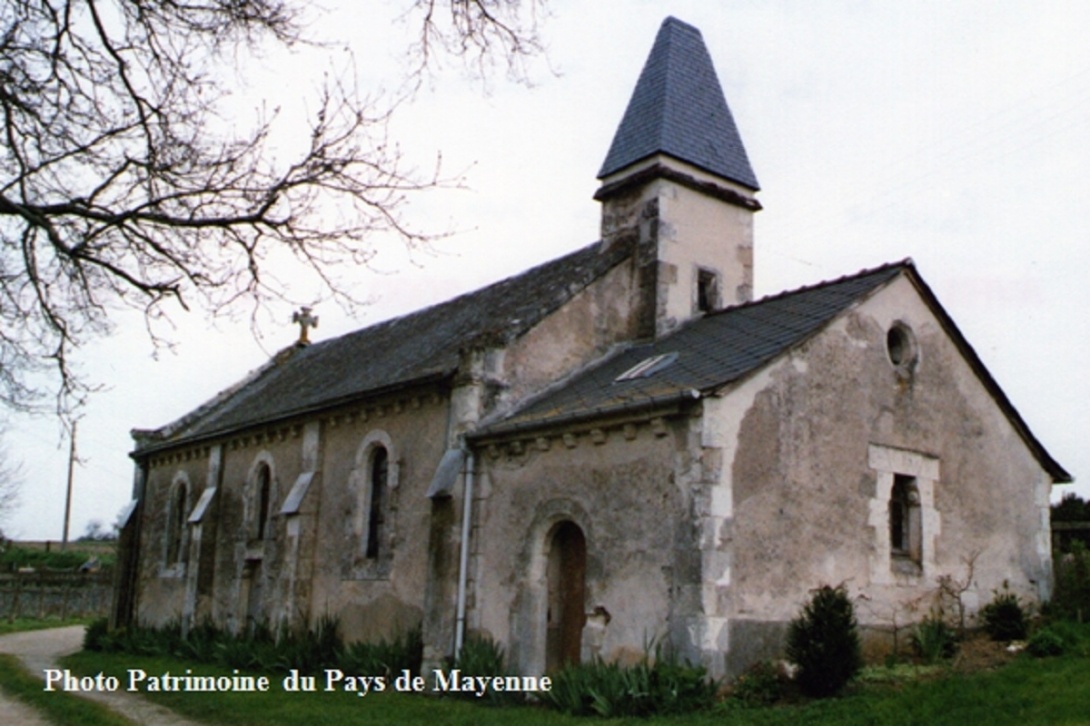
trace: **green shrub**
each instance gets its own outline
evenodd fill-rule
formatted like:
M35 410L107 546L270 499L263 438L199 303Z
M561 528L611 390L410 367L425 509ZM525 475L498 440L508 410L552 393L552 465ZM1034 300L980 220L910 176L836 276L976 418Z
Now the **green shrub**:
M103 617L92 622L87 627L84 635L83 646L84 649L90 651L109 651L111 645L107 618Z
M1002 590L995 591L991 602L982 608L979 616L984 629L991 639L995 641L1011 641L1025 639L1028 632L1028 622L1025 610L1016 595L1010 591L1008 583L1004 582Z
M1055 580L1052 599L1049 605L1050 615L1081 621L1090 618L1090 551L1081 541L1073 541L1069 553L1056 553L1054 557L1054 570Z
M1065 493L1059 503L1053 503L1049 508L1052 522L1071 521L1083 521L1090 520L1090 502L1085 501L1075 493Z
M924 663L931 664L952 657L956 650L957 642L955 630L947 624L941 613L932 613L916 626L912 635L912 644L918 655Z
M1045 628L1034 634L1027 644L1027 652L1036 657L1057 656L1062 655L1065 650L1065 639L1055 631L1049 628Z
M703 709L713 705L718 685L713 681L709 680L705 669L701 666L695 666L686 661L681 663L673 654L665 655L663 649L656 646L650 676L651 692L655 705L653 712L663 714L679 714Z
M833 587L825 585L815 590L811 599L804 607L799 617L790 622L787 638L787 657L798 666L796 681L804 693L818 698L838 693L862 666L860 642L853 606L844 586Z
M0 568L6 571L13 571L21 567L30 567L40 571L76 571L81 565L94 558L98 558L101 567L106 568L112 567L117 557L111 552L95 552L80 549L58 550L51 550L14 546L0 553Z
M755 664L740 676L734 683L732 688L731 697L736 700L743 706L752 708L770 706L784 697L787 678L783 671L776 664L766 661Z

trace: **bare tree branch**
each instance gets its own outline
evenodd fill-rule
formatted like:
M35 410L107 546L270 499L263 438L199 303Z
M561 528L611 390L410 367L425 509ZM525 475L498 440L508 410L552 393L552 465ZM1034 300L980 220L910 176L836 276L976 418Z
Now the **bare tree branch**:
M0 424L0 525L6 524L20 503L20 495L24 480L23 463L12 456L9 449L3 439L7 427ZM0 538L4 532L0 529Z
M529 60L544 55L544 46L539 33L539 27L547 13L545 0L415 0L408 16L415 22L419 16L420 27L419 40L410 50L411 73L418 79L437 63L440 56L453 56L460 59L472 74L486 81L500 65L510 80L525 84L530 84Z
M306 143L294 158L277 162L269 147L273 119L218 134L217 106L225 92L215 72L232 52L270 41L286 44L304 41L294 0L10 0L0 5L0 307L0 406L24 410L44 400L41 374L51 369L57 383L57 411L67 411L90 390L72 367L72 349L110 329L111 312L123 305L141 310L149 323L164 318L173 304L216 312L244 301L258 308L290 297L288 287L266 271L270 261L287 255L324 286L325 294L350 306L356 301L334 273L370 260L376 235L393 235L412 247L431 238L402 217L409 196L444 183L438 166L427 174L408 168L386 130L394 105L358 96L354 79L327 79ZM535 21L541 0L525 3L494 0L417 0L409 12L421 15L418 70L425 69L439 51L457 54L483 72L499 58L516 78L524 60L540 50Z

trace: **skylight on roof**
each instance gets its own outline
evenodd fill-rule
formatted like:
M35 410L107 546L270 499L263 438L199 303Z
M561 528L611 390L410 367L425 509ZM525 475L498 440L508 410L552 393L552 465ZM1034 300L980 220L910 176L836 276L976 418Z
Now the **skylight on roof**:
M645 358L641 361L615 378L614 381L619 382L649 377L667 367L675 361L678 357L677 351Z

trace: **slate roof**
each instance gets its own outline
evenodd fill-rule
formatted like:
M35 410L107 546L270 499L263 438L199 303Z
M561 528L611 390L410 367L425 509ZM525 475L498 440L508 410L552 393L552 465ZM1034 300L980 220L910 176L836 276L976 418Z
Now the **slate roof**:
M599 174L600 179L654 154L664 153L755 190L759 187L699 29L669 16L662 24Z
M628 256L621 245L603 251L597 243L479 290L423 310L332 339L284 350L251 376L174 423L151 432L136 432L138 454L220 435L260 423L276 421L409 384L441 379L455 372L461 350L477 341L503 342L519 336Z
M654 342L633 346L537 400L507 418L482 430L480 435L499 434L520 429L688 399L713 391L758 369L811 336L848 307L901 273L906 263L888 265L845 278L726 309L705 316ZM649 357L676 353L676 360L647 376L616 382L616 378Z
M782 354L806 341L847 309L902 274L908 276L953 342L1041 465L1057 483L1072 482L1072 476L1047 453L919 274L909 259L709 314L652 343L634 346L566 382L503 419L479 429L472 438L500 437L555 424L602 417L634 410L672 406L711 393L758 370ZM665 355L673 359L668 365L652 369L650 375L617 382L617 378L650 357Z

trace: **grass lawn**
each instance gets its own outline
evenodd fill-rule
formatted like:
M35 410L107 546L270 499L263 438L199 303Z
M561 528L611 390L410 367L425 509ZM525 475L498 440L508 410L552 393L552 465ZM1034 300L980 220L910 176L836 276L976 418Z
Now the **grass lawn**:
M271 677L272 689L264 693L237 693L217 692L195 693L141 693L157 702L199 722L223 724L493 724L584 724L588 722L542 708L519 706L485 706L466 700L428 698L423 696L386 692L360 697L353 693L340 692L288 693L281 689L281 676ZM184 660L133 656L125 654L82 652L62 659L62 664L76 672L93 675L101 671L122 678L123 689L128 668L140 668L150 675L160 675L169 670L173 674L184 674L187 668L200 675L230 675L232 670Z
M0 684L6 694L19 700L36 709L53 724L68 725L126 725L131 723L122 716L103 706L72 695L54 692L44 692L41 676L32 674L25 669L16 657L8 654L0 654Z
M885 680L857 682L840 698L761 708L742 708L727 700L710 711L644 719L637 724L1086 724L1090 717L1090 628L1085 627L1085 636L1077 653L1042 659L1022 655L1003 667L972 673L961 673L944 667L913 678L913 669L901 669ZM284 693L279 677L272 678L272 689L265 693L144 693L149 697L199 722L230 724L610 724L615 722L577 718L542 708L527 706L489 706L471 701L384 692L361 697L351 693ZM188 668L201 675L229 675L229 670L180 660L84 652L67 658L64 665L84 674L107 673L124 678L128 668L139 668L154 676L167 671L180 675Z
M1082 655L1037 659L1024 655L1006 666L990 671L966 674L944 670L917 680L887 684L855 685L841 698L813 701L802 705L752 709L723 710L721 724L957 724L975 725L1008 724L1086 724L1090 716L1090 657ZM712 724L701 716L694 716L694 723Z
M88 617L86 618L71 618L62 620L58 618L17 618L13 620L4 619L0 621L0 635L17 632L56 628L75 625L86 625L95 619Z

